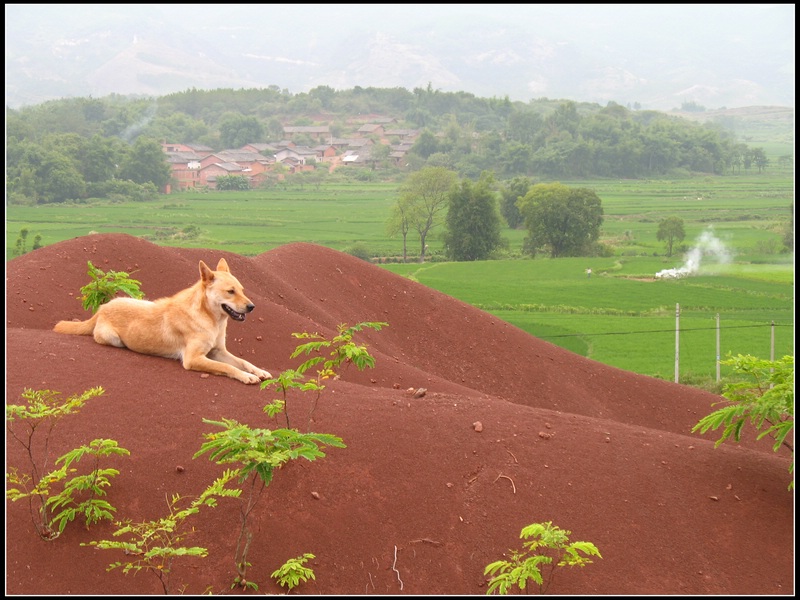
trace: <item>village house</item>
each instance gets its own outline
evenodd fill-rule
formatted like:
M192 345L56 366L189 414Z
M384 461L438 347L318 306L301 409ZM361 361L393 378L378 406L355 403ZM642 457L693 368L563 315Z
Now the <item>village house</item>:
M373 123L369 123L363 125L359 127L356 133L361 137L365 137L369 135L376 136L380 139L382 138L384 133L384 129L382 125Z
M284 135L289 139L301 134L307 135L321 143L330 140L331 135L329 126L284 126L283 129Z
M377 138L382 144L390 146L391 150L389 157L395 165L401 165L419 132L411 129L389 129L385 127L397 122L394 118L371 115L365 115L347 121L362 123L354 133L357 137L333 138L329 126L284 126L283 131L285 138L278 142L251 142L239 148L216 151L200 144L161 143L172 171L172 183L180 191L205 186L215 188L217 178L224 175L240 175L248 177L252 186L261 182L276 164L282 164L290 173L311 170L323 162L330 171L341 165L369 165L371 147ZM292 139L302 134L320 142L314 147L300 146Z
M197 187L200 183L200 174L201 164L200 157L193 152L179 151L167 152L167 161L171 168L173 181L178 187L180 191Z
M268 143L252 143L246 144L240 150L250 152L255 152L261 154L265 156L272 155L278 150L278 146Z
M384 137L393 141L408 141L416 139L419 134L418 130L410 129L387 129L384 133Z
M235 163L210 163L200 169L200 179L202 184L211 189L215 189L217 178L221 176L238 175L247 175L241 166Z

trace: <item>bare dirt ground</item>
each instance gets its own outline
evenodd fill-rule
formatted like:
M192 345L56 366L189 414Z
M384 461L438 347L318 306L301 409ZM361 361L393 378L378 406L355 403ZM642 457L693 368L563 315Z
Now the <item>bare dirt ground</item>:
M700 390L615 369L565 351L459 301L343 253L305 243L290 244L250 258L222 251L160 247L135 237L117 234L88 236L48 246L8 262L6 272L6 402L19 403L24 388L56 390L67 396L101 385L106 392L55 428L49 449L53 458L97 438L112 438L132 454L112 461L119 472L106 496L120 519L147 520L166 516L169 495L197 496L223 469L205 457L192 458L213 428L201 419L235 419L258 429L284 426L261 410L277 394L230 379L185 371L179 362L97 345L91 338L55 334L51 329L58 320L89 317L76 296L87 280L87 260L104 270L130 271L150 299L173 294L197 281L199 259L213 265L224 256L256 306L244 323L229 322L228 349L275 374L299 364L289 356L298 343L292 332L335 333L337 325L373 321L390 323L381 331L366 330L360 339L376 359L375 369L348 369L322 393L309 430L337 435L348 445L314 462L296 460L279 470L254 512L248 576L265 593L284 592L269 575L288 559L310 552L316 580L300 585L292 594L486 594L485 566L519 545L521 528L545 520L572 532L570 539L594 542L603 556L582 569L559 571L548 593L566 595L794 595L794 494L788 490L790 457L753 437L713 448L719 432L701 438L690 430L721 398ZM53 542L38 538L24 502L6 502L6 593L14 595L135 595L164 593L153 574L105 571L109 563L127 559L120 553L79 546L81 542L110 538L115 526L105 521L87 530L76 520ZM217 507L202 510L192 522L196 530L186 544L208 548L207 558L177 558L171 580L171 593L228 593L235 574L233 559L239 520L238 501L223 498ZM6 465L25 467L23 449L6 435ZM289 397L289 415L307 416L308 400ZM416 398L408 389L426 388L426 395Z

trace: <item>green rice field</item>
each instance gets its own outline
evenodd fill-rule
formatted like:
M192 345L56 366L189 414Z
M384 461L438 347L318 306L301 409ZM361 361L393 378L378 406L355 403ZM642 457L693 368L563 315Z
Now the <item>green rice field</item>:
M597 361L631 371L670 380L675 378L677 352L679 381L705 385L716 380L717 356L742 353L766 358L794 354L794 262L792 253L782 253L782 226L788 221L794 193L792 174L725 177L705 177L672 181L619 180L563 182L569 186L594 188L602 202L605 216L600 239L614 256L586 258L521 258L520 249L526 231L505 229L502 236L509 242L505 260L453 263L442 261L442 243L435 231L429 238L429 262L417 263L419 240L408 236L409 263L397 263L402 253L402 239L385 233L389 211L398 198L398 183L366 183L331 180L322 185L242 192L177 193L147 203L96 201L81 203L6 207L6 257L11 258L21 228L29 229L28 248L37 234L44 245L93 233L128 233L168 246L222 249L251 257L292 241L312 242L346 252L358 244L387 269L476 306L540 338ZM723 252L704 252L699 270L687 278L657 279L655 273L683 267L685 256L703 235L712 237ZM686 238L671 258L656 237L659 220L675 215L685 221Z

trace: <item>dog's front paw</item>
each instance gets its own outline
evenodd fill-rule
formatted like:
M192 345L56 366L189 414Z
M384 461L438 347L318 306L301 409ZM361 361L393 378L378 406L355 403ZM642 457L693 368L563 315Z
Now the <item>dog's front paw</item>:
M265 370L259 368L255 368L254 372L260 379L261 380L271 379L273 375L269 372Z
M241 371L239 375L236 378L240 381L246 384L257 384L261 382L261 378L254 374Z

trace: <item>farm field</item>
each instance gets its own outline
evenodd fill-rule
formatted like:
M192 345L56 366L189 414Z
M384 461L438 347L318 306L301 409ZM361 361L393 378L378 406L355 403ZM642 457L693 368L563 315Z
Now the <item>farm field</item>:
M147 203L101 201L30 206L10 205L6 206L6 253L10 258L21 229L28 228L30 239L39 234L44 245L93 233L130 233L170 247L223 248L249 257L292 241L306 241L345 251L357 242L363 244L371 256L401 256L403 239L386 235L386 221L398 195L398 184L328 181L322 185L241 192L175 193ZM682 180L564 181L567 185L594 189L602 201L605 216L600 238L621 255L664 254L664 245L656 239L658 221L672 215L684 219L687 245L711 225L716 236L741 254L775 250L780 238L775 223L789 218L794 186L791 174L715 178L707 177ZM511 253L519 253L525 231L504 229ZM442 243L437 235L429 236L429 255L442 254ZM418 241L408 236L409 255L419 255Z
M540 338L594 360L626 370L674 381L677 327L679 337L677 345L679 382L712 386L716 379L717 321L719 317L719 355L723 360L727 354L751 354L764 358L794 354L793 265L789 263L769 265L715 264L711 257L695 276L678 279L657 279L654 274L672 266L665 258L628 257L624 258L579 258L390 265L384 267L484 310ZM722 379L728 374L725 365L719 369ZM588 268L593 270L590 278L585 274Z
M471 263L442 263L442 242L436 234L428 237L430 263L396 263L402 252L402 239L386 236L385 222L397 196L397 183L366 183L330 180L322 185L253 191L173 194L148 203L96 201L83 204L6 206L6 258L11 257L20 229L29 229L28 246L37 234L45 245L91 233L128 233L167 246L220 249L251 257L290 242L305 241L347 252L357 244L388 269L485 310L538 337L592 359L630 371L672 380L675 372L676 305L680 305L679 374L681 382L706 382L716 377L717 315L720 321L719 353L750 353L762 357L794 354L794 267L792 255L776 253L782 243L779 223L789 218L794 180L786 174L656 181L565 181L566 185L594 188L602 200L605 216L600 238L614 254L604 258L519 259L525 231L504 229L510 259ZM689 278L676 280L655 279L657 272L681 267L685 254L703 234L713 237L723 255L704 255L701 271ZM676 215L685 221L686 237L680 250L666 258L664 244L656 239L658 221ZM418 241L409 236L407 249L412 262L418 252Z

